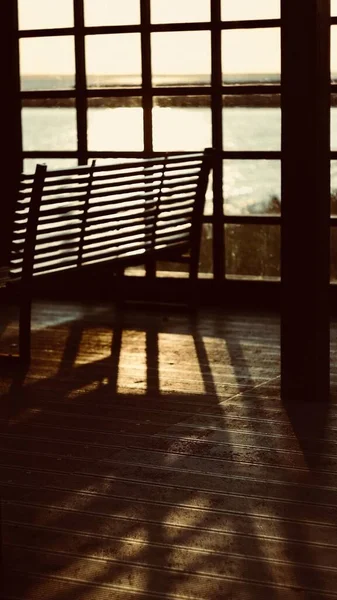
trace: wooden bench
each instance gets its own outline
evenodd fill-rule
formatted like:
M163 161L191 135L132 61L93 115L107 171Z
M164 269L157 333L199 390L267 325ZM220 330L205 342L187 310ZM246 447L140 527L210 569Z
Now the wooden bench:
M196 153L168 154L151 158L144 158L110 164L96 165L94 160L91 166L48 171L46 165L37 165L35 175L23 175L15 213L9 275L11 282L19 286L20 299L19 336L19 356L27 363L30 359L31 304L33 278L91 267L107 262L114 272L131 265L146 264L154 260L189 261L189 279L196 280L198 273L202 220L206 192L212 157L211 149Z

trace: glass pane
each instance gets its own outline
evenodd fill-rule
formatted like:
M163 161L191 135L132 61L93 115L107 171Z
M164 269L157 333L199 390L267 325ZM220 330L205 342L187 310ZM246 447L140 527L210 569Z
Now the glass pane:
M337 161L333 160L332 162L331 160L331 214L337 216Z
M74 88L75 82L75 69L74 38L70 36L30 38L20 40L20 52L21 86L21 90L44 90L65 89Z
M88 100L88 145L89 151L134 151L143 150L143 112L140 98L93 98Z
M49 0L19 0L18 5L19 29L41 29L67 27L73 27L74 23L73 8L73 0Z
M331 77L332 81L336 82L337 80L337 26L332 26L331 29Z
M330 232L330 281L337 281L337 227L331 227ZM337 217L337 161L331 161L331 215Z
M337 227L331 227L330 230L330 280L332 281L336 281L337 279Z
M225 226L225 248L226 274L230 276L273 279L280 277L280 227L275 225L255 225L229 224Z
M331 16L337 16L337 0L331 0Z
M337 150L337 94L332 94L331 97L331 108L330 131L331 135L330 140L331 150Z
M130 157L120 156L122 157L117 157L111 158L113 157L103 158L96 158L95 156L95 162L96 166L103 165L107 166L112 165L131 162L132 163L136 161L135 157ZM91 159L89 159L88 164L92 163L91 162Z
M191 22L210 21L210 0L151 0L151 21L154 23L172 23Z
M251 150L260 151L279 151L281 147L281 120L280 95L248 95L246 96L225 96L223 99L223 144L224 150L247 151Z
M223 21L228 20L240 20L275 19L280 18L280 0L221 0L221 17Z
M79 164L76 159L54 159L37 158L33 159L24 159L24 172L28 174L35 172L36 166L38 164L46 164L48 169L59 169L75 167Z
M201 96L174 96L170 97L154 97L153 120L153 146L155 151L196 150L200 150L211 146L211 119L210 98Z
M225 214L231 215L281 214L281 166L280 161L264 160L225 160L223 167L223 186L224 208Z
M128 25L140 23L140 0L123 0L119 2L108 0L84 0L85 26L91 26Z
M231 83L236 83L279 82L281 70L280 45L280 28L266 28L264 29L249 29L227 30L222 32L222 66L223 80L224 84Z
M210 71L211 67L210 48L210 33L206 31L194 31L190 32L172 32L154 33L151 35L152 47L152 69L154 85L202 85L210 83Z
M213 271L213 228L212 224L204 223L202 227L202 232L200 253L199 266L199 273L204 273L211 274Z
M213 247L212 224L203 224L202 229L201 243L199 265L199 275L208 275L212 273L213 269ZM188 264L180 263L174 263L158 261L156 265L157 269L157 276L162 277L188 277L188 271L189 269Z
M60 151L77 150L76 111L74 107L68 106L58 106L58 101L52 98L49 102L49 107L43 106L30 107L26 106L22 109L23 151Z
M141 84L141 57L140 34L136 33L134 34L111 34L88 36L86 38L86 57L87 83L88 87L140 86Z
M205 201L204 212L205 215L212 215L213 213L213 175L212 170L209 176L208 184Z

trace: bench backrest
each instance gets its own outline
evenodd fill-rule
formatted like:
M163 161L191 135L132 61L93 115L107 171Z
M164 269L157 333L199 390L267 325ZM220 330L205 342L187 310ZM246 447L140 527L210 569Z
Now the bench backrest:
M209 172L211 165L211 150L205 152L144 158L120 163L97 165L50 171L43 165L38 165L34 176L22 176L18 201L15 213L10 269L11 277L29 280L33 276L72 269L107 261L128 263L145 262L150 257L173 251L199 251L202 217Z

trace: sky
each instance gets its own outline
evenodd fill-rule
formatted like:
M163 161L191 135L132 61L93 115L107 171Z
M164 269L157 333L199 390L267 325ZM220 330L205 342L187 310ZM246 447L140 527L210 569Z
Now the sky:
M223 32L222 51L223 69L224 73L280 73L280 38L279 29L270 29L261 30L235 30ZM169 32L171 33L152 33L153 74L206 74L210 72L210 32ZM106 36L86 36L86 65L88 74L140 74L140 34L119 34ZM26 74L73 74L75 69L73 37L67 36L57 38L21 39L21 73ZM19 29L59 27L73 27L73 0L19 0ZM112 25L135 24L140 22L139 0L84 0L86 25ZM209 19L210 0L151 0L152 23L169 22L202 21ZM280 0L222 0L222 20L228 20L280 17ZM337 70L337 25L332 33L333 43L333 70ZM337 0L331 0L332 14L337 15Z

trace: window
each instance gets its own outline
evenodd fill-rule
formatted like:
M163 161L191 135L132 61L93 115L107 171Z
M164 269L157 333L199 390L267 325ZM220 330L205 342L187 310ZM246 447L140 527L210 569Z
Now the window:
M331 0L331 14L332 18L331 33L331 93L331 134L330 138L331 158L330 183L331 191L331 237L330 241L331 247L330 276L331 280L335 282L337 281L337 194L337 105L337 0Z
M279 277L279 230L281 205L280 176L281 121L280 94L280 0L218 0L218 12L211 12L211 0L151 0L149 15L142 0L124 0L118 3L107 0L83 0L83 15L79 9L81 4L72 0L18 0L19 22L23 155L25 169L31 170L39 159L51 165L85 163L93 158L111 160L139 153L201 149L212 145L217 151L217 160L206 202L201 271L214 270L217 277ZM256 250L256 260L248 262L247 249L250 243ZM212 258L212 239L216 235L218 249Z

